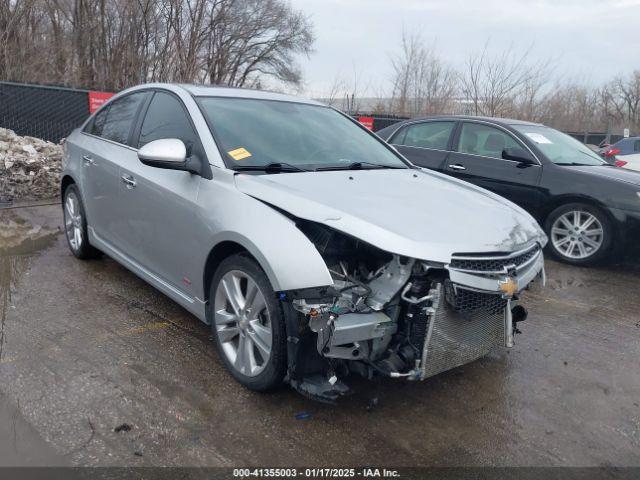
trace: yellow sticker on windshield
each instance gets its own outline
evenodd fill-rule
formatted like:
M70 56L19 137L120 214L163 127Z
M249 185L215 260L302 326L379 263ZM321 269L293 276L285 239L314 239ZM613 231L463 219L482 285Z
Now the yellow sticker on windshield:
M249 151L242 147L229 151L228 152L228 153L233 159L237 161L242 160L251 156L253 155L249 152Z

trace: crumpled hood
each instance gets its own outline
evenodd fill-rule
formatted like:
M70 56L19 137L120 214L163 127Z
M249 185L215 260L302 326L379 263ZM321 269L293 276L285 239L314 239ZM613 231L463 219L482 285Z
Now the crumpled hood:
M300 218L318 222L355 237L386 251L413 258L449 263L453 253L472 253L513 251L535 241L546 244L546 237L534 219L526 212L512 203L483 189L438 173L412 169L394 170L334 171L261 175L236 174L236 186L242 192Z

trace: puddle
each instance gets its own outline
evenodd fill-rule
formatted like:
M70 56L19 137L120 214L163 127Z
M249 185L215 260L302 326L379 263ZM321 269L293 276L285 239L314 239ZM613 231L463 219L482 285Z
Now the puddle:
M0 211L0 361L2 360L5 337L5 324L7 313L11 303L11 293L16 287L19 279L29 267L30 260L35 254L51 245L56 236L60 233L60 229L30 224L13 211Z
M0 256L4 257L7 256L28 255L33 254L48 247L52 242L60 231L58 228L54 228L38 225L34 225L21 217L13 211L9 210L5 211L0 211Z

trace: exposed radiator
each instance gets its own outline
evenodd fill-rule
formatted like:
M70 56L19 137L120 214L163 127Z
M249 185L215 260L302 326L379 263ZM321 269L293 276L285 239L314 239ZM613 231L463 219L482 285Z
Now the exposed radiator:
M428 342L425 361L423 365L423 379L476 360L488 354L492 347L503 344L504 338L504 310L497 312L492 309L479 309L472 312L466 312L462 313L455 310L445 298L441 298L434 314L431 318L434 323L430 338Z

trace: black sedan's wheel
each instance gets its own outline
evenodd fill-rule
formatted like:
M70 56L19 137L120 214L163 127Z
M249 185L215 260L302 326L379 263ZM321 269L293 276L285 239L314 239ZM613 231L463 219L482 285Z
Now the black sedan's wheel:
M77 258L84 259L98 258L102 253L90 245L88 237L86 215L79 191L76 185L72 184L67 187L64 193L63 201L64 221L65 233L68 244L71 251Z
M600 209L586 204L572 203L557 208L549 215L545 223L545 229L549 238L549 247L552 253L560 260L576 265L591 265L605 258L609 252L612 244L612 228L609 219Z
M281 384L286 370L286 336L283 312L267 277L258 264L247 255L239 254L227 258L219 266L212 281L210 293L210 301L212 328L220 356L226 367L238 382L253 390L262 391L271 389Z

